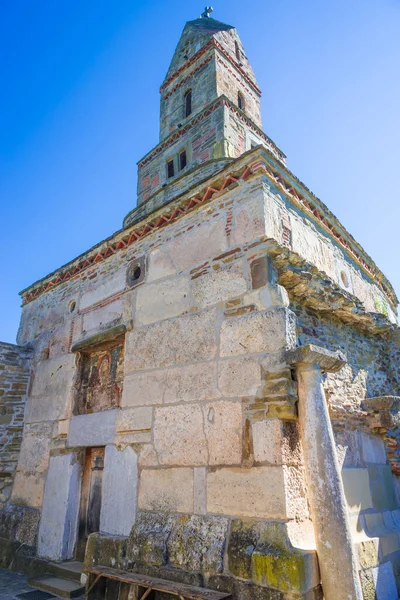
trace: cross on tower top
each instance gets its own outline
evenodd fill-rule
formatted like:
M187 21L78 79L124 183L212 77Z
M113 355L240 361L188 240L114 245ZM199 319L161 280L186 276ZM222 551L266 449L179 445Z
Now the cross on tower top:
M213 7L209 6L206 6L204 11L201 15L201 18L210 18L210 13L214 11Z

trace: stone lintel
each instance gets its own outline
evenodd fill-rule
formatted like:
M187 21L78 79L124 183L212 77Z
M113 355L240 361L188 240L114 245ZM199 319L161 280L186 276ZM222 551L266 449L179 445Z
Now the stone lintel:
M378 411L390 409L394 411L400 411L400 396L393 396L390 395L386 396L381 396L370 398L366 398L363 402L361 407L365 410L371 410Z
M321 371L330 372L338 372L347 362L346 356L343 352L337 351L331 351L325 348L312 344L308 344L286 352L285 357L286 361L293 366L308 365L312 364L320 367Z
M124 334L131 328L131 323L121 324L110 328L88 337L79 340L73 344L71 348L71 352L84 351L91 347L96 346L111 341Z

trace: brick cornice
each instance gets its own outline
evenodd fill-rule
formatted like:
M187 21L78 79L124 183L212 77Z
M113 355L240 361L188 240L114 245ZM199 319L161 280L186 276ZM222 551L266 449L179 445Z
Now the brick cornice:
M190 58L167 78L160 87L160 93L163 93L166 87L182 73L189 68L204 54L211 48L217 49L232 65L261 98L262 93L260 89L257 85L246 73L227 51L224 48L219 42L213 38Z
M147 164L155 157L179 139L190 129L209 115L219 107L224 105L247 125L251 129L266 141L272 152L278 156L280 160L284 160L286 156L272 140L242 111L228 99L225 95L221 95L211 104L202 111L196 114L193 119L182 127L178 129L162 142L154 148L137 163L140 169Z
M170 204L161 208L147 218L128 229L119 231L76 259L21 292L24 305L60 284L77 276L82 272L142 239L148 235L175 221L202 204L209 202L215 195L221 193L233 184L237 184L253 175L264 175L284 194L287 199L324 230L383 292L395 310L398 303L396 295L390 283L363 249L322 202L315 196L285 167L277 162L274 156L263 147L259 146L235 160L221 172L210 178L207 183L197 187L195 195L186 194Z

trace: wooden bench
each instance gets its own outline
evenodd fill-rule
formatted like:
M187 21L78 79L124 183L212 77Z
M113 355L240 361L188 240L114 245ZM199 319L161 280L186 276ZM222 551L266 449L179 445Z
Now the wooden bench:
M94 566L89 569L85 569L85 572L88 576L86 591L86 600L127 600L132 597L131 591L131 586L134 586L137 600L149 600L154 596L153 592L158 591L167 593L179 597L180 600L219 600L232 598L231 594L219 592L210 589L198 587L166 580L163 579L101 566Z

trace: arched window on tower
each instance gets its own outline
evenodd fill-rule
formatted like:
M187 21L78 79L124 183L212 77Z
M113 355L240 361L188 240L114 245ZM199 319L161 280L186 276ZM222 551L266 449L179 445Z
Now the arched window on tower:
M192 92L190 89L185 92L184 99L184 113L185 117L188 117L192 112Z
M245 106L244 97L242 93L240 92L238 92L238 106L240 110L244 111Z
M235 41L235 51L236 57L239 62L241 61L241 57L239 45L237 41Z

